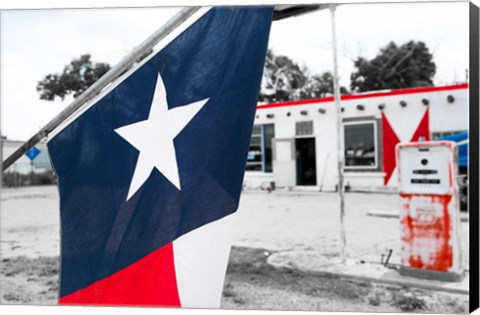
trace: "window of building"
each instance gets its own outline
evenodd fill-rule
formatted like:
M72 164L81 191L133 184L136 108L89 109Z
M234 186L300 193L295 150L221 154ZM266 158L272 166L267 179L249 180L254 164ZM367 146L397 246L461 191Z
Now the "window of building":
M272 140L274 137L274 124L269 124L267 125L255 125L253 128L251 140L247 159L247 163L246 170L251 171L255 171L272 172Z
M296 136L300 136L313 135L313 121L304 121L300 122L296 122Z
M344 123L344 133L345 163L345 169L373 169L377 168L377 140L376 121L359 121L357 122L350 122Z

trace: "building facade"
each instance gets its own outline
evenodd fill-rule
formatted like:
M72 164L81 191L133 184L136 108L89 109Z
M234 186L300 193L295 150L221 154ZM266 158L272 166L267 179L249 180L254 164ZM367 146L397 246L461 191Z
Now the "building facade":
M344 157L344 181L352 190L369 191L397 191L397 177L395 157L395 147L397 143L434 140L441 137L468 130L469 113L468 84L458 84L446 86L416 88L347 95L341 96L341 131L342 153ZM243 187L247 189L267 188L272 182L277 187L318 191L334 191L338 182L337 169L337 152L335 106L332 96L325 98L258 105L251 141Z

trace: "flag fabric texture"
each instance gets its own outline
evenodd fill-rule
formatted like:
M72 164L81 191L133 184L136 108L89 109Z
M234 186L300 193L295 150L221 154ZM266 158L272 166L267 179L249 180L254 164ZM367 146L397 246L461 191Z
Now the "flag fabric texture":
M49 139L48 148L59 182L61 226L61 266L59 304L126 305L188 307L219 307L230 244L226 234L238 205L273 12L272 8L212 8L202 15L157 53L117 83Z

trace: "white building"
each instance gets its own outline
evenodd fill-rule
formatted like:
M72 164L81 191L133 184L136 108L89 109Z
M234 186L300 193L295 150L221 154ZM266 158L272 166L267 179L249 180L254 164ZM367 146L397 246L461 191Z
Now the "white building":
M397 179L394 150L396 144L400 142L431 140L451 134L468 130L469 116L468 84L457 85L393 90L342 96L341 103L342 134L341 138L345 160L345 182L352 190L395 191L397 186ZM273 181L277 187L289 187L295 189L309 189L319 191L334 191L338 181L335 107L332 96L325 98L258 105L243 186L247 189L265 188Z

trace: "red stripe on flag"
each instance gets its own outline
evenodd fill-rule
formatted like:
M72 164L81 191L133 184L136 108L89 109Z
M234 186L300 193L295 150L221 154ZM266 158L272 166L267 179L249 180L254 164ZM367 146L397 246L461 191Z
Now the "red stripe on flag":
M386 174L384 180L384 185L387 185L392 175L396 165L395 154L395 147L400 141L398 137L393 129L390 124L384 113L382 111L382 137L383 159L383 170Z
M420 141L420 138L424 138L423 141L429 141L430 139L429 118L429 109L427 108L424 115L417 128L413 136L410 141L411 142L416 142Z
M125 268L106 278L96 282L89 286L59 299L59 304L92 305L122 305L155 306L180 307L181 305L177 285L174 262L173 244L171 243L148 255L137 262Z

